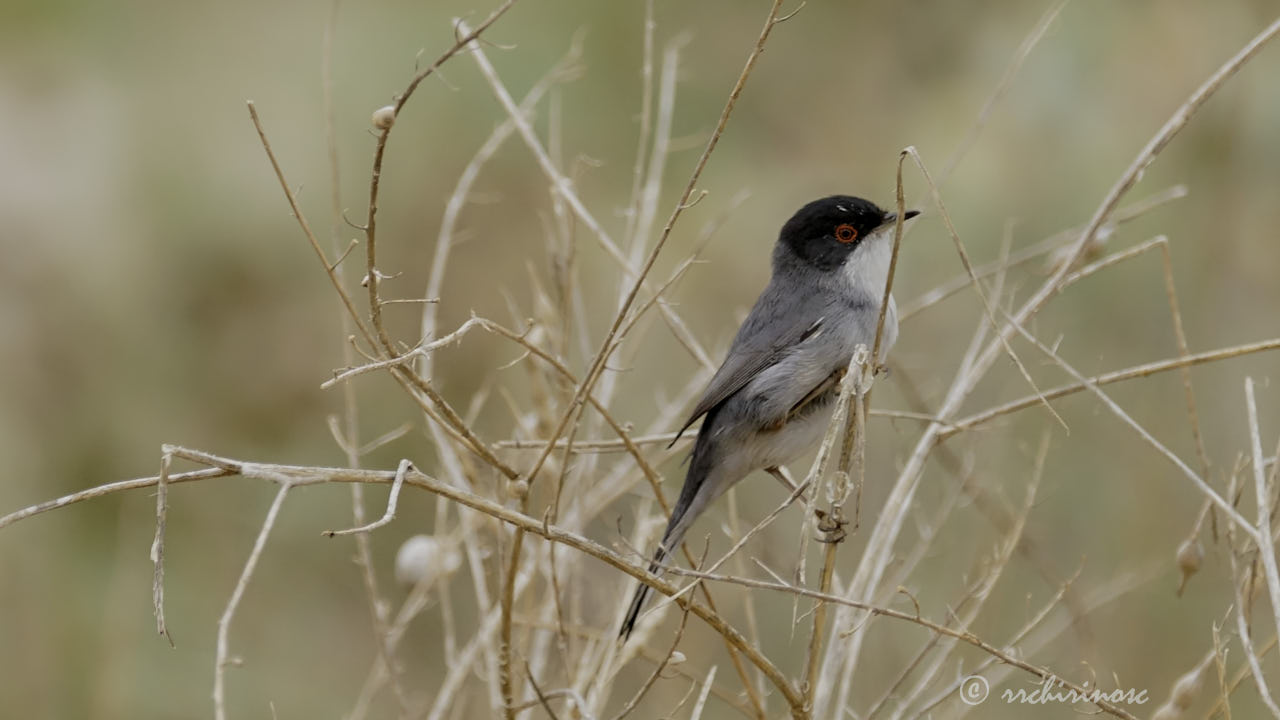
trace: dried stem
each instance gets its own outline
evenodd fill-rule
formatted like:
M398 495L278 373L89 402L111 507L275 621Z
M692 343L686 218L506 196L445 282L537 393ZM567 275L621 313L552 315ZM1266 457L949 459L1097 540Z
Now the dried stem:
M662 656L662 660L657 664L653 671L635 694L614 718L614 720L623 720L628 715L635 710L639 703L654 685L661 674L671 660L678 647L686 628L689 614L689 608L687 605L681 614L681 619L674 636L669 650Z
M1280 633L1280 570L1277 566L1277 557L1272 531L1272 494L1266 481L1253 379L1247 376L1244 383L1254 481L1255 497L1258 517L1255 534L1252 538L1257 544L1273 614L1274 625ZM1261 672L1255 669L1256 680L1265 703L1276 718L1280 720L1280 710L1263 681ZM1242 639L1248 637L1242 633Z
M328 153L330 180L330 230L332 243L337 259L325 266L328 272L336 271L346 257L359 243L353 237L344 249L342 242L344 223L341 196L341 179L332 72L333 41L337 25L340 0L332 0L324 34L321 69L326 142ZM383 610L384 605L374 569L371 545L367 536L358 534L355 538L356 557L370 613L375 645L382 661L391 671L392 687L403 719L409 717L409 699L396 670ZM358 405L354 386L346 385L342 392L342 427L338 427L336 417L331 417L331 430L350 467L359 467L361 456L369 450L359 444L360 430ZM363 486L351 485L352 521L357 526L365 524ZM355 320L351 314L339 308L339 320L343 338L351 338L355 332ZM344 363L349 366L355 364L355 349L350 342L342 342L342 355Z
M1229 518L1236 522L1240 530L1257 542L1259 532L1226 500L1180 458L1156 439L1108 396L1064 360L1055 352L1010 318L1009 323L1017 332L1081 383L1103 402L1105 406L1109 409L1144 440L1172 463Z
M1143 171L1189 121L1198 109L1237 71L1280 31L1280 20L1276 20L1249 42L1195 90L1145 146L1103 199L1085 229L1070 247L1066 259L1014 315L1014 322L998 330L998 339L988 345L962 375L956 377L937 415L947 417L953 415L994 361L997 354L1017 326L1026 323L1058 292L1070 271ZM894 546L914 497L925 462L944 428L941 424L931 423L920 437L892 489L870 537L861 562L846 591L848 598L873 598L888 564ZM860 632L849 642L828 646L814 707L815 715L830 715L830 707L846 707L852 678L865 634ZM841 679L837 689L836 677Z
M850 600L841 596L823 593L798 586L783 583L715 574L680 568L672 568L670 572L712 582L723 582L750 588L776 591L819 600L829 603L858 609L873 615L904 621L923 627L937 634L961 641L979 649L1003 663L1023 670L1041 679L1051 679L1082 695L1089 695L1087 690L1061 678L1049 670L1026 662L1003 650L985 641L970 631L954 628L929 620L918 615L871 604ZM1117 717L1134 720L1131 714L1109 702L1101 699L1095 704L1100 710Z
M401 717L506 716L630 717L654 696L660 677L677 679L680 714L700 719L714 714L712 695L746 717L773 718L784 701L792 718L964 715L949 669L957 663L993 682L1016 672L1061 682L1048 667L1027 661L1070 631L1088 663L1098 656L1085 621L1093 610L1155 576L1155 570L1125 574L1086 594L1060 578L1028 520L1048 452L1047 430L1024 502L1008 503L978 448L1005 416L1039 405L1086 390L1191 481L1205 502L1189 533L1197 541L1205 518L1223 515L1234 605L1217 617L1235 632L1245 655L1230 666L1218 623L1195 672L1215 664L1220 686L1211 713L1230 713L1231 693L1252 679L1269 711L1280 720L1263 662L1277 645L1257 631L1258 610L1280 628L1280 561L1275 557L1278 461L1264 457L1253 381L1244 381L1250 445L1216 483L1189 368L1280 348L1280 338L1192 354L1183 324L1168 240L1162 236L1102 256L1120 224L1187 194L1179 185L1121 209L1143 172L1226 80L1280 32L1277 20L1196 89L1144 146L1083 225L1014 251L1010 220L997 259L980 265L968 254L939 190L984 131L1030 54L1063 10L1067 0L1054 0L1026 35L982 109L935 179L911 146L898 156L894 242L874 337L851 358L830 425L806 478L796 484L782 467L769 469L787 488L784 499L758 523L741 522L731 496L730 548L712 564L681 546L690 567L654 577L640 548L669 508L661 474L686 448L660 447L716 363L668 298L742 195L723 204L664 280L655 268L684 212L709 196L699 183L775 26L789 18L776 0L682 189L665 186L670 164L691 140L677 137L676 97L688 35L658 37L653 0L643 3L637 135L616 213L588 207L597 161L575 153L558 85L579 76L582 42L576 37L567 54L517 102L494 68L481 37L515 2L506 0L476 27L457 21L450 49L413 76L390 110L395 120L421 82L458 54L469 53L500 107L495 128L460 173L445 208L424 293L388 300L390 271L377 219L393 122L378 122L358 240L343 225L332 59L338 0L332 0L321 65L329 172L330 247L322 249L275 155L253 102L249 114L290 210L337 293L344 340L342 366L322 387L342 392L342 409L327 421L347 468L252 463L165 444L159 475L91 488L0 516L0 528L70 504L126 490L155 488L152 601L158 631L172 642L165 621L165 533L170 488L178 484L237 475L274 484L278 489L218 624L214 685L215 717L226 718L230 631L288 492L306 485L348 483L351 503L349 528L324 534L351 534L376 647L350 717L362 720L382 701ZM900 309L898 323L963 291L980 302L977 323L946 390L900 382L908 410L871 409L870 394L884 353L906 211L902 165L910 154L964 270ZM438 327L451 254L486 163L513 137L527 150L549 191L544 260L529 256L529 294L500 287L512 319L503 325L475 315L448 332ZM1076 282L1151 251L1159 251L1176 355L1086 378L1033 334L1037 313ZM372 532L395 519L406 488L429 492L435 518L422 518L441 552L396 609L378 586ZM1197 460L1184 461L1103 392L1103 385L1178 370ZM941 601L917 591L921 566L966 516L966 497L995 532L994 549L980 556L937 621L921 615ZM848 521L858 531L871 417L901 418L875 447L899 463L851 577L836 570ZM1017 551L1030 561L1050 589L1045 599L1002 644L974 633ZM503 338L515 360L480 379L472 396L445 400L435 354L462 342L475 330ZM387 373L426 418L365 440L359 423L357 375ZM680 387L637 393L630 365L652 366L647 336L660 320L697 365ZM865 699L858 664L873 621L898 634L928 632L888 673L889 682ZM627 646L601 624L629 575L666 595ZM741 552L799 500L805 502L796 566L778 570ZM409 688L396 655L416 623L443 637L431 660L446 668L434 688ZM724 641L742 688L718 673L719 659L688 666L675 661L691 615L701 618ZM431 442L429 475L405 458L391 471L361 469L362 457L421 425ZM792 643L759 631L755 612L763 591L782 592L793 602ZM1042 391L1014 350L1018 333L1071 376L1071 382ZM987 407L967 407L976 390L1010 378L1030 386L1029 395ZM611 548L592 539L611 527L628 494L643 494L634 528ZM733 583L746 605L745 637L712 600L712 582ZM395 338L384 305L422 305L419 337ZM578 266L581 242L596 242L606 257L606 274L581 283L591 266ZM389 486L384 514L366 518L365 483ZM915 495L934 466L950 477L923 503ZM1009 272L1052 252L1039 278ZM363 274L369 308L355 308L353 276ZM659 620L674 604L682 614L673 638ZM828 546L809 559L815 524ZM173 460L200 463L205 469L174 473ZM535 110L546 97L550 108L544 134ZM822 556L820 572L806 580L805 563ZM1097 712L1132 717L1104 699ZM353 268L347 258L363 241L365 258ZM586 289L604 283L604 297L588 297ZM510 440L489 444L481 430ZM676 202L661 216L664 193ZM736 575L720 574L732 557Z
M169 472L171 464L171 454L163 452L161 462L161 468L156 485L156 522L155 533L150 555L154 565L153 590L153 603L158 633L167 639L172 648L175 644L166 626L164 611L164 542L167 513L167 494L169 483Z
M397 505L405 474L412 465L408 459L401 459L388 498L385 514L379 519L370 523L342 530L326 530L322 534L328 537L347 535L366 534L388 524L395 518Z
M381 275L377 269L376 244L376 216L381 177L387 142L394 125L389 123L378 135L373 161L370 183L368 208L364 225L366 248L366 274L365 278L369 299L371 324L384 350L392 357L396 354L390 338L382 323L379 290ZM460 20L457 28L462 34L453 45L426 68L415 74L406 89L396 98L393 116L397 116L422 81L461 50L470 44L512 7L517 0L507 0L473 30L466 28Z
M989 263L975 267L974 272L979 279L1020 266L1054 251L1060 250L1082 231L1083 227L1064 230L1036 243L1012 253L1006 261ZM1176 185L1164 191L1116 210L1113 216L1098 233L1098 237L1109 236L1121 225L1131 220L1138 218L1175 200L1187 197L1187 188L1182 185ZM971 286L972 282L968 274L961 271L959 275L943 283L912 301L905 303L900 310L900 322L905 322L921 312L937 305Z
M237 583L218 623L213 696L216 720L226 720L225 699L225 671L227 666L233 662L229 655L229 630L244 593L253 574L266 542L273 528L280 509L292 485L288 480L280 479L277 493L270 507Z
M1280 338L1268 340L1152 362L1089 377L1078 382L1060 386L1043 391L1040 395L1031 395L993 407L970 416L947 423L938 433L940 440L985 424L999 417L1036 405L1043 399L1052 400L1089 389L1090 385L1100 386L1131 379L1146 377L1176 369L1280 349Z

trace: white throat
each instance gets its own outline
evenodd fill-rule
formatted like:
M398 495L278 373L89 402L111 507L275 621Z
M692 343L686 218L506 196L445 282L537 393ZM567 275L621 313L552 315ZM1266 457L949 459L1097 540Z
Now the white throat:
M865 238L845 261L843 272L846 279L853 290L870 294L879 302L883 295L892 256L892 249L894 226L890 224L876 230Z
M883 297L891 261L894 228L891 223L867 236L846 261L843 272L849 290L854 296L869 297L878 316L880 303ZM879 362L883 362L896 340L898 331L896 306L891 295L888 302ZM871 321L873 327L876 321L873 317Z

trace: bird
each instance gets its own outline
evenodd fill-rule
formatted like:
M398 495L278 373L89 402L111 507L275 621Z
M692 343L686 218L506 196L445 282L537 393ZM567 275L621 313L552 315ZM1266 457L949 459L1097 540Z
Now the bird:
M775 468L796 458L819 441L829 423L842 376L858 346L873 347L889 271L897 215L857 196L832 195L805 204L782 226L773 250L771 278L739 329L724 360L671 444L702 417L682 489L648 571L660 575L664 559L678 547L693 522L724 492L755 470ZM625 642L633 630L652 588L641 583L624 617L618 636ZM897 337L897 312L890 296L881 339L880 364ZM904 222L920 214L913 210L902 213Z

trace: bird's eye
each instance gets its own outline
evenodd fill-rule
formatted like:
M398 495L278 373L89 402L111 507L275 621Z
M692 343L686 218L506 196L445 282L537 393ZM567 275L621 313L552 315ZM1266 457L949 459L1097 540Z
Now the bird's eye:
M851 243L856 239L858 234L856 229L851 225L846 223L836 227L835 232L835 236L838 241L842 243Z

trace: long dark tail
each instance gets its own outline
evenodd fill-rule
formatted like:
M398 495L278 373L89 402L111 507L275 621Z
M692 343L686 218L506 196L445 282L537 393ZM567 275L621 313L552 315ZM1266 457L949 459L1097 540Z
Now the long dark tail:
M634 595L620 629L619 635L624 641L629 638L652 589L649 585L641 583ZM649 567L649 572L657 574L661 569L661 562L665 555L664 550L660 547L656 552L654 558Z
M706 504L705 496L713 489L704 486L711 468L703 440L700 436L698 445L695 449L680 496L673 510L661 542L654 554L648 572L661 575L663 566L663 561L679 547L687 530ZM625 640L630 636L652 589L641 582L634 596L620 629L619 635Z

